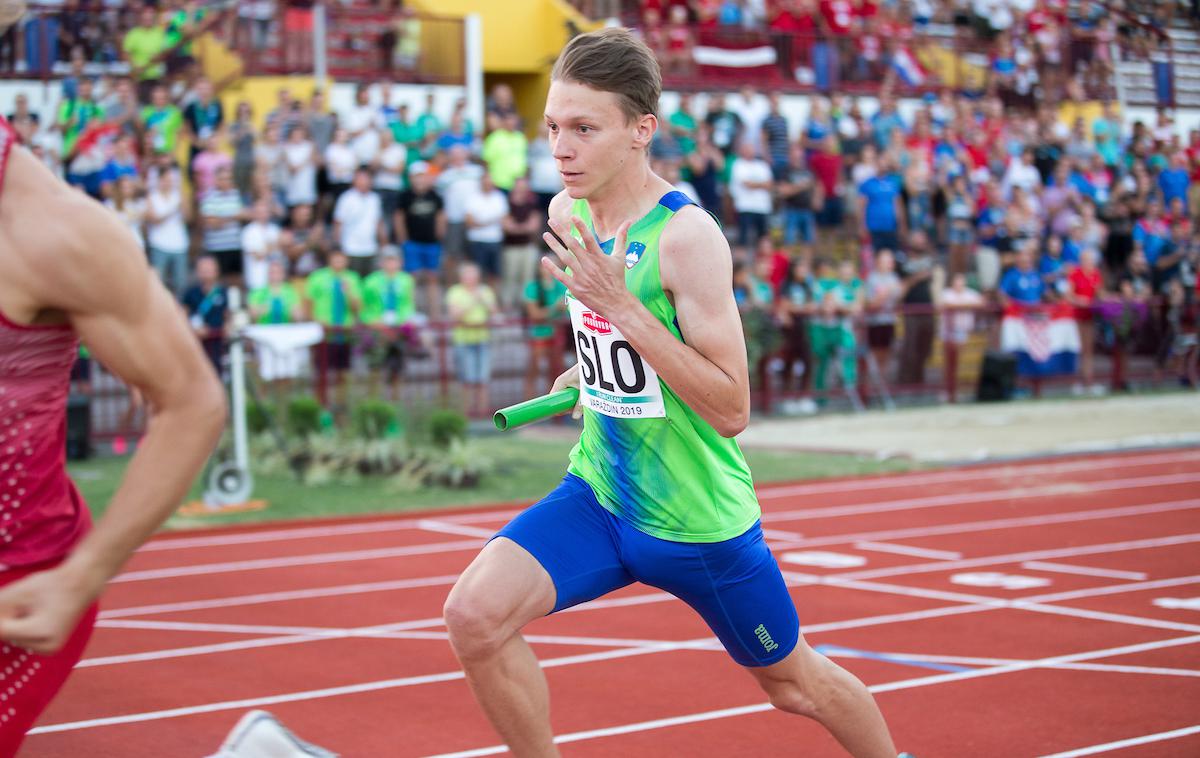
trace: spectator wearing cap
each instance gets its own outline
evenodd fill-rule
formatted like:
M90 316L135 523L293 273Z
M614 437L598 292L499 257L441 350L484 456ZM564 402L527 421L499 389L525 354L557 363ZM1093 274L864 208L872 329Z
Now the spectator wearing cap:
M366 276L374 269L376 256L386 241L386 229L383 219L382 203L378 194L371 189L372 177L369 168L360 168L355 172L352 187L338 198L333 215L333 237L342 251L349 257L351 269L360 276Z
M445 205L441 196L434 188L428 164L418 161L410 169L411 187L399 193L394 222L397 240L404 250L404 269L417 278L424 287L424 313L435 318L441 309L440 278L443 251L442 242L446 235L447 225Z

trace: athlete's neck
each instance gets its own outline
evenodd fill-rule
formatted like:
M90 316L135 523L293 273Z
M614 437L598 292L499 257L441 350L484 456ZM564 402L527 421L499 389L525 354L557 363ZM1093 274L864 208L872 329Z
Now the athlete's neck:
M593 228L599 240L607 240L615 236L621 224L627 221L636 222L652 210L662 196L671 189L671 185L651 171L648 162L641 162L634 168L614 178L612 182L586 198L592 219Z

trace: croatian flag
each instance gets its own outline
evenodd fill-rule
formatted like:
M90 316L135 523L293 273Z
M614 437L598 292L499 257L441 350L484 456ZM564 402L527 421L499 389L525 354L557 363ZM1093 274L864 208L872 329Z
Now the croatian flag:
M1081 348L1080 335L1071 305L1061 303L1047 306L1010 306L1005 312L1001 326L1001 349L1016 355L1018 360L1018 373L1022 376L1038 378L1075 373L1077 357Z
M891 63L892 67L907 86L912 87L919 87L925 84L928 78L928 73L907 47L900 47L892 54Z

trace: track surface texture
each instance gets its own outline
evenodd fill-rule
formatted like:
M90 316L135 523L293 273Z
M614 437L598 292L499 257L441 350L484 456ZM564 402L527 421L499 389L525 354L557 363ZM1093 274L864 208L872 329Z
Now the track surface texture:
M1200 450L1189 448L1048 459L759 488L768 540L789 582L808 642L861 678L875 693L900 748L920 756L1198 756L1200 746ZM264 707L307 739L348 757L479 756L505 752L470 695L446 639L440 607L452 583L487 538L519 509L517 505L465 511L285 524L163 535L144 547L104 596L102 617L83 662L28 738L21 758L197 757L210 754L245 710ZM841 750L816 724L771 710L750 677L729 660L705 625L682 603L653 588L637 585L532 624L526 631L551 686L554 728L565 756L837 756Z

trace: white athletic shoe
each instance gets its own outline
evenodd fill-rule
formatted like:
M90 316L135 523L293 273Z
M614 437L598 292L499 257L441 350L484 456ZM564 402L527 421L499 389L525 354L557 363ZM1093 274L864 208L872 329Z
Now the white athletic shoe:
M338 758L337 754L301 740L277 720L271 713L261 710L252 710L244 715L229 734L218 752L208 758Z

